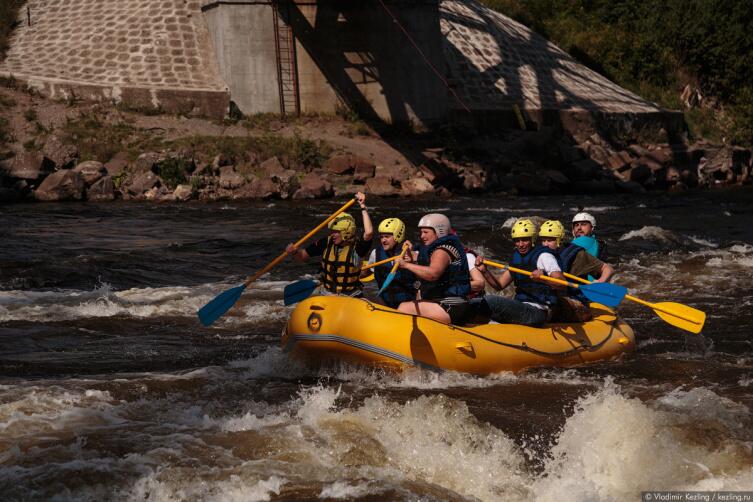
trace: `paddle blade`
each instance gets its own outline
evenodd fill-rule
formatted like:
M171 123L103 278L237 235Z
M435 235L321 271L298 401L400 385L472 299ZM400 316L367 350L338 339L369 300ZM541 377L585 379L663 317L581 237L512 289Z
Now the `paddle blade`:
M311 295L318 285L317 281L309 280L302 280L287 285L284 289L284 305L288 306L297 303Z
M197 313L199 318L203 325L209 326L232 307L237 301L247 286L244 284L239 286L229 289L221 293L201 308Z
M699 310L682 304L671 302L660 302L651 305L657 315L666 322L686 331L697 334L702 330L705 323L706 317L705 312Z
M379 290L377 294L379 295L388 287L395 277L397 272L393 271L389 273L382 286Z
M583 284L578 287L588 299L593 302L600 303L609 307L615 307L621 303L627 293L627 288L620 285L609 283L600 283L597 282L589 284Z

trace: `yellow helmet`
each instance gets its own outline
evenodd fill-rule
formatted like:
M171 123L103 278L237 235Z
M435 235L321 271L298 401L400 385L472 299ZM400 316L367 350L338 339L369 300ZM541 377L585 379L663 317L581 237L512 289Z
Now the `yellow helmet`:
M513 239L524 238L528 238L535 239L537 235L536 230L535 224L529 219L524 219L514 222L516 223L512 226L511 235Z
M328 224L328 229L332 231L338 231L344 240L352 239L355 235L356 231L356 223L354 218L349 213L341 213Z
M561 242L564 237L566 232L564 227L560 221L556 220L548 220L541 224L538 235L540 237L544 237L555 238L557 247L561 246Z
M379 225L378 229L378 233L391 234L393 235L397 243L402 243L405 237L405 233L406 227L402 220L395 218L389 218L382 221Z

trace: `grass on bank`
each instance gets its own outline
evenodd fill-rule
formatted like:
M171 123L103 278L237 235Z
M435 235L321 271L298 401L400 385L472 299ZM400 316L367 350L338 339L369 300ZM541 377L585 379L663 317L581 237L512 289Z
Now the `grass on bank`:
M107 163L117 152L126 151L132 160L143 152L166 150L184 152L201 161L211 160L215 156L221 154L233 159L237 163L251 163L274 156L286 158L309 167L319 167L331 154L333 150L326 142L312 140L296 134L290 137L266 133L259 135L249 135L240 137L191 135L172 140L167 140L152 132L138 128L127 122L111 124L103 120L95 113L90 113L77 120L69 120L62 128L62 141L73 144L78 148L80 160L96 160Z

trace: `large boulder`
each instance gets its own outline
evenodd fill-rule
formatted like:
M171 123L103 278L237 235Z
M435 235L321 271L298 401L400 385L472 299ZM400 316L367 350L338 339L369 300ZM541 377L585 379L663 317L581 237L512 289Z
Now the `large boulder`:
M41 150L42 155L43 155L53 162L58 169L65 169L73 167L75 165L78 155L77 147L69 144L64 144L56 135L50 135L47 139Z
M246 181L244 177L235 171L234 167L229 165L218 168L220 169L219 184L221 188L228 189L235 189L240 187L246 183Z
M78 164L73 170L81 174L86 186L90 186L100 179L108 173L104 166L101 162L90 160Z
M113 179L111 176L104 176L89 187L86 194L88 200L93 201L109 201L115 199L115 189Z
M173 192L174 199L178 201L186 201L190 199L193 195L193 191L191 185L183 184L179 184Z
M83 197L85 184L81 175L75 171L69 170L61 170L47 176L34 193L34 197L40 201L81 200Z
M47 157L35 152L22 152L6 160L0 161L0 174L10 178L23 179L33 183L40 180L54 171L55 167L55 163Z
M140 172L134 175L130 182L125 187L125 191L129 194L135 196L140 196L149 190L160 184L160 178L150 170L144 172Z
M126 152L118 152L109 160L104 164L107 174L114 177L119 175L129 166L128 153Z
M368 180L365 185L364 190L366 193L380 196L394 196L400 194L400 188L393 185L391 178L379 175Z
M237 199L255 198L260 199L266 199L279 196L279 186L267 178L259 178L253 175L248 182L233 192L232 198Z
M262 163L260 167L266 174L271 181L277 185L279 194L282 199L286 199L290 197L297 191L300 186L297 173L294 169L285 169L277 157L272 157Z
M326 180L321 178L318 174L311 172L305 175L301 180L300 187L292 196L293 199L312 199L328 197L333 194L333 185Z
M416 196L434 192L434 187L425 177L415 177L401 182L402 191L402 195L409 196Z

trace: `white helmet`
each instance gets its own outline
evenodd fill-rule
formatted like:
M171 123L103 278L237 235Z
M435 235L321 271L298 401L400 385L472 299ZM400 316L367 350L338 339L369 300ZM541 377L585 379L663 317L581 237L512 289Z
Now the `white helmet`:
M437 213L433 213L422 216L418 224L418 228L432 228L435 232L438 238L443 237L449 234L451 227L449 219L445 215Z
M594 229L596 225L596 219L590 214L586 212L581 212L573 216L572 223L581 222L585 221L590 223Z

